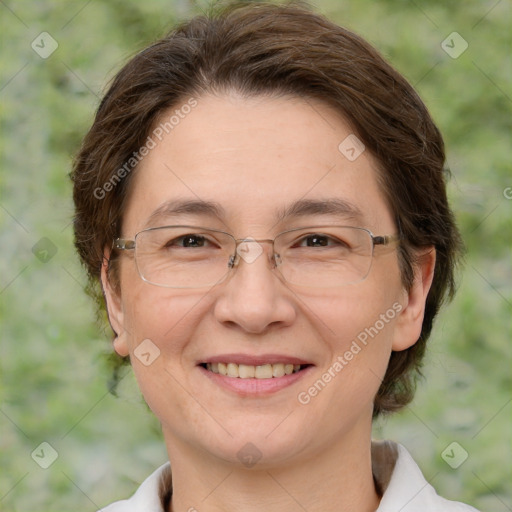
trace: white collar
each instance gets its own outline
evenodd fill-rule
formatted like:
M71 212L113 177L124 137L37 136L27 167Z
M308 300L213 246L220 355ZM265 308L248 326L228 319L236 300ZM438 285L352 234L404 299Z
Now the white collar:
M449 501L437 495L433 487L426 481L417 465L408 452L402 445L389 441L372 441L372 468L377 485L383 493L377 512L479 512L472 507L458 502ZM116 502L98 512L164 512L160 495L163 482L170 482L170 464L167 462L151 474L141 485L136 492L130 499Z
M380 478L388 481L379 506L376 512L474 512L479 512L474 508L461 503L447 500L439 496L434 489L425 479L420 469L404 446L390 441L372 442L372 457L374 476L378 482ZM388 462L388 468L383 467L384 471L380 476L379 469L375 463L375 453L379 459L394 461L391 473L387 472L392 463ZM385 455L394 453L397 454L389 457Z

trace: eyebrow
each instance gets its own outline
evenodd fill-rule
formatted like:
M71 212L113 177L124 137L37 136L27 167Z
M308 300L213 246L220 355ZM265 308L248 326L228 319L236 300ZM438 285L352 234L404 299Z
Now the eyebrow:
M360 209L353 204L345 200L338 198L321 199L313 200L302 199L294 202L287 206L276 211L276 222L281 223L288 220L303 217L315 215L330 215L341 216L347 218L361 220L364 216ZM217 217L219 220L225 218L225 210L221 205L215 202L196 199L198 200L173 200L167 201L157 208L149 217L145 226L151 226L156 222L171 217L185 214L202 216L203 217Z
M160 220L171 217L186 214L197 215L205 217L217 217L220 219L224 217L225 212L221 205L212 201L199 200L173 200L167 201L150 214L145 226L150 226L154 223Z
M277 217L277 222L282 222L291 218L296 218L314 215L330 215L341 216L347 218L359 220L364 217L362 211L355 205L345 200L338 198L329 198L321 200L308 200L304 199L296 201L284 209L278 210Z

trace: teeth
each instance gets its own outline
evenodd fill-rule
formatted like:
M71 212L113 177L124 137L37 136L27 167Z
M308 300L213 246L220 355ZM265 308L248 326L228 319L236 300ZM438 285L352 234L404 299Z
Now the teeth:
M257 366L231 363L207 363L206 366L207 370L229 377L247 379L251 378L262 379L277 378L300 371L301 365L285 364L281 363L271 364L266 364Z
M233 363L228 363L227 366L227 376L232 377L239 377L239 370L238 365L237 365Z
M275 377L281 377L285 375L285 368L284 364L276 364L272 365L272 376Z
M255 366L246 365L240 364L239 367L239 377L243 379L246 378L254 378L255 376Z
M266 365L256 366L255 369L255 378L261 379L265 379L272 378L272 372L273 374L272 365L268 364L264 364Z

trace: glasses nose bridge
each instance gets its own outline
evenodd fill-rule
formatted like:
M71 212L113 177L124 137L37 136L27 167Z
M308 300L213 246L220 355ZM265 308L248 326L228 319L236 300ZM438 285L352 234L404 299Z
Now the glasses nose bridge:
M275 239L255 239L251 237L236 239L233 237L235 243L234 254L230 257L229 268L237 267L240 262L240 259L244 259L247 263L251 263L257 259L262 253L266 253L265 248L260 246L263 244L271 244L271 252L269 255L269 259L277 266L278 262L275 251ZM256 244L261 247L252 251L248 248L244 250L242 244Z
M240 244L244 242L261 243L265 243L274 245L275 239L255 239L251 237L245 237L247 238L235 239L235 242L237 247L237 249Z

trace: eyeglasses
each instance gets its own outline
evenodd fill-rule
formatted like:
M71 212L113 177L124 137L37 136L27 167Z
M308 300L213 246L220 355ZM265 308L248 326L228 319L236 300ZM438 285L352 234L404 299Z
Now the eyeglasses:
M317 226L292 229L279 234L273 239L256 240L251 238L235 239L231 234L218 230L186 225L149 228L141 231L135 235L134 240L120 238L114 239L113 248L121 250L134 250L134 258L139 275L144 281L159 286L173 288L198 288L212 286L223 281L242 259L247 263L252 263L265 252L262 244L272 244L272 252L269 258L273 269L288 283L299 286L319 288L328 288L357 283L364 280L370 272L375 245L387 246L400 239L395 235L376 236L365 228L342 226Z

